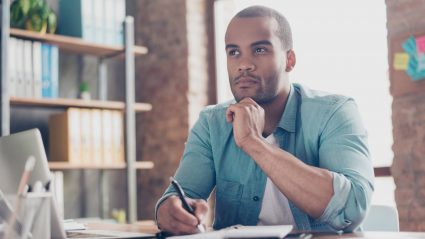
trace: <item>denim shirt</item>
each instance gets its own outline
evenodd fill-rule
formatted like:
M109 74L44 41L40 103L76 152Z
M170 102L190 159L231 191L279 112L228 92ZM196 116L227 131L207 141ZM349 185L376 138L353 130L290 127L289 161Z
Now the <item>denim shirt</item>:
M287 151L308 165L327 169L333 174L333 195L320 218L312 218L289 200L289 204L298 230L319 231L352 231L359 227L368 209L373 191L373 181L374 175L367 143L367 133L363 125L353 99L338 95L334 95L312 90L297 84L292 84L285 109L276 129L273 133L281 149ZM225 112L229 104L235 102L229 102L208 107L202 111L187 140L183 156L175 175L188 197L206 200L214 188L216 189L216 200L214 229L219 229L236 224L249 225L257 225L266 183L267 176L252 158L236 145L233 137L232 124L226 122ZM170 186L158 202L156 208L169 196L176 193Z

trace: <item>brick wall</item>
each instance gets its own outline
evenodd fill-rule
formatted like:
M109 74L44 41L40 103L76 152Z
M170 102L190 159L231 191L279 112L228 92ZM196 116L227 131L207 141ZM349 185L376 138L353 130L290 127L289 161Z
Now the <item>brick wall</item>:
M137 1L128 1L127 9L135 18L136 44L148 46L149 54L136 60L136 96L138 101L148 102L153 105L153 111L139 115L137 121L137 152L138 160L152 160L155 164L155 169L138 172L138 219L153 219L155 202L161 195L169 183L168 178L173 175L177 167L184 149L184 144L191 126L202 108L212 99L209 87L214 78L209 59L212 55L210 38L211 14L212 9L210 5L213 1L195 0L141 0Z
M394 146L393 144L394 159L391 171L395 181L396 186L395 197L399 213L400 223L400 229L406 231L425 231L425 225L425 110L425 80L418 82L412 82L403 71L396 71L392 68L393 54L402 51L401 44L409 35L425 35L425 0L386 0L387 10L387 25L388 31L389 61L391 88L390 90L393 97L392 114Z

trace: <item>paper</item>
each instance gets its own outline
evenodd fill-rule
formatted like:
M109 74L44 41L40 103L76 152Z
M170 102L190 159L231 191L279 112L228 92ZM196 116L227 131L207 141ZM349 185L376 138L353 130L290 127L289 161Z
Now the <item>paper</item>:
M416 42L415 37L411 36L404 42L403 41L402 47L406 53L407 53L411 56L415 56L416 54Z
M417 38L416 37L417 54L417 58L418 62L417 71L420 72L425 70L425 36L422 36Z
M243 238L283 238L292 231L292 225L278 225L276 226L250 226L232 227L216 231L202 233L190 235L169 237L167 238L180 239L220 239Z
M83 230L87 229L85 225L85 224L71 220L64 220L63 224L64 228L65 231L78 230Z
M410 58L408 54L406 53L395 53L394 58L393 66L395 70L404 70L408 69L409 61Z
M416 44L418 52L418 53L420 52L425 53L425 36L421 36L421 37L416 38Z

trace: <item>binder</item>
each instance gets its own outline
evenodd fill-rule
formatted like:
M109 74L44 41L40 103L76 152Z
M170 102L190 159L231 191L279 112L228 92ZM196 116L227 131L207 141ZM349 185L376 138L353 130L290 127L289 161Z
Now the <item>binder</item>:
M24 39L23 58L25 60L19 63L23 65L23 83L24 91L23 96L29 98L33 97L33 77L32 60L33 56L32 55L32 42Z
M52 96L51 92L52 94L51 71L51 56L50 52L52 47L48 44L42 43L41 49L42 55L42 97L45 98L51 98Z
M58 98L59 96L59 50L57 46L51 44L50 49L50 69L51 93L50 91L51 98Z
M24 70L22 62L24 62L24 40L18 39L16 41L16 63L15 61L16 67L16 85L15 83L16 91L16 96L20 96L21 97L25 95L24 74Z
M80 140L81 146L81 163L86 164L92 164L92 154L91 123L91 113L90 109L80 109L80 128L81 142Z
M69 108L66 112L52 115L49 119L49 137L50 161L65 161L71 163L82 163L81 157L82 158L80 122L80 110L77 108Z
M124 148L123 117L123 113L119 111L112 111L112 119L113 127L112 125L113 135L113 146L114 158L114 162L125 162Z
M60 16L58 24L58 34L66 35L76 37L78 37L90 42L96 42L95 33L94 16L95 12L94 5L94 0L59 0L59 6ZM96 7L97 11L98 9L97 5Z
M42 48L41 50L42 44L39 42L35 41L32 45L32 52L33 60L32 58L33 70L33 93L32 93L34 98L41 98L42 94L42 58L41 54Z
M103 143L102 141L103 147L103 160L102 160L104 164L112 164L114 160L114 156L113 139L112 140L113 135L112 126L113 128L112 118L112 114L111 110L102 110L102 135Z
M92 157L92 162L96 165L100 165L102 162L103 153L102 142L103 144L102 136L103 138L102 129L102 111L98 109L92 109L91 111L91 115L90 119L91 123L90 130L91 128L91 133Z
M16 96L17 72L17 64L16 66L17 60L16 61L17 55L17 39L13 37L9 39L8 59L9 61L8 67L9 69L9 96Z

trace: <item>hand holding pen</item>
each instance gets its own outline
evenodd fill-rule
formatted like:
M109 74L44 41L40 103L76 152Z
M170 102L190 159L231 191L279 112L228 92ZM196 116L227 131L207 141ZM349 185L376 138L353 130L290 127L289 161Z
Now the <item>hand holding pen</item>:
M206 218L205 217L208 211L208 205L205 200L199 199L195 199L185 198L184 192L177 182L173 179L176 183L171 183L178 195L171 196L161 203L158 209L157 214L157 220L159 228L163 231L171 233L175 235L186 234L191 234L198 233L204 231L204 227L202 224L202 218ZM185 204L189 206L190 207L186 207ZM179 190L181 193L180 195ZM180 199L183 198L184 200Z
M170 177L170 181L172 185L177 192L180 199L185 210L189 212L191 214L195 216L195 212L191 206L190 206L186 200L185 195L183 190L176 180L172 177ZM205 229L203 225L199 222L197 225L197 230L198 228L199 232L205 232Z

